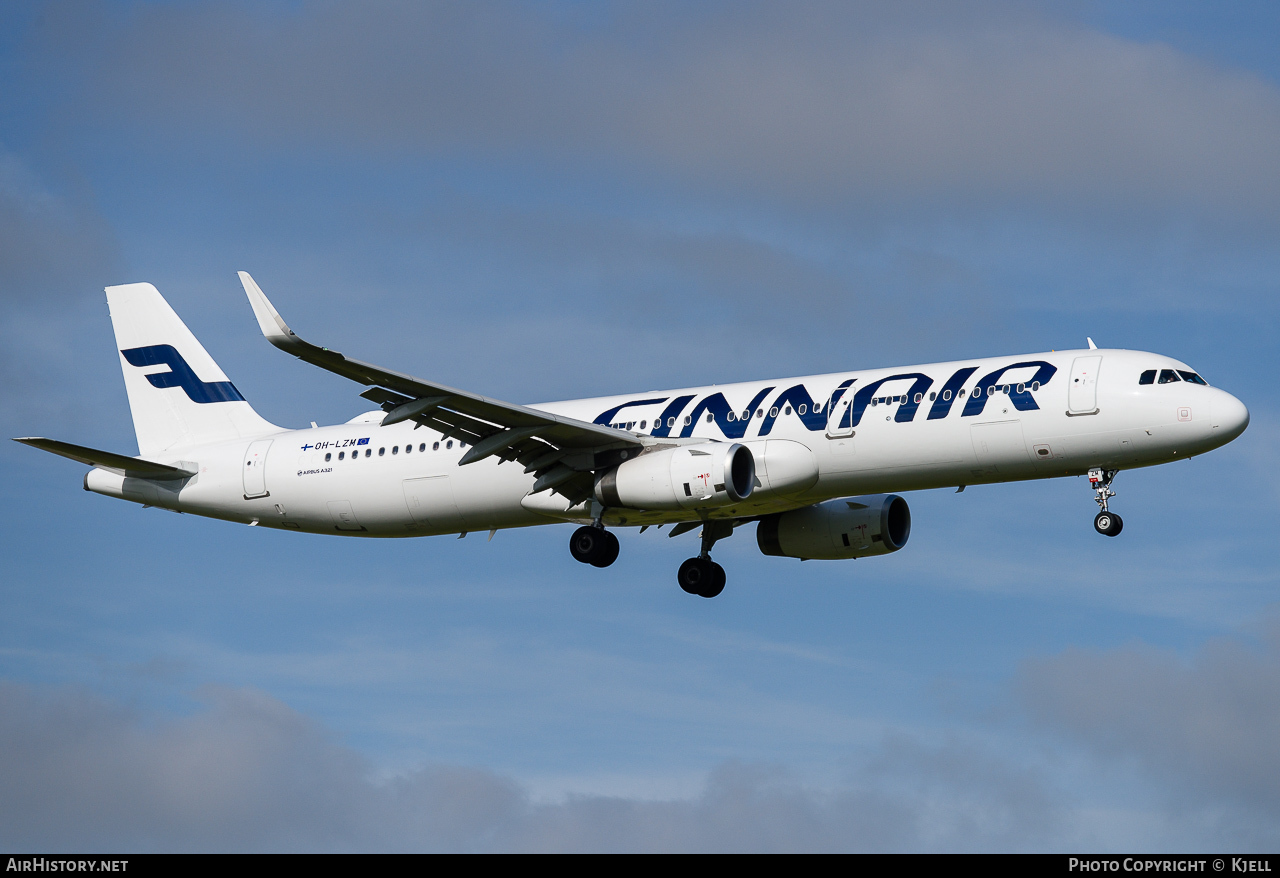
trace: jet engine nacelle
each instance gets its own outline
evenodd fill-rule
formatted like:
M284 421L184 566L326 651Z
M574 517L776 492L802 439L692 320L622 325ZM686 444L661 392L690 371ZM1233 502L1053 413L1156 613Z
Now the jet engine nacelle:
M596 481L595 498L605 506L647 509L672 509L720 507L739 502L750 496L756 481L754 460L750 450L743 445L710 442L645 452L600 475Z
M832 500L788 512L773 514L761 518L757 530L758 545L764 554L805 559L845 559L890 553L902 548L909 538L911 523L908 504L902 497L895 495L875 495Z
M809 447L793 440L777 439L757 440L743 442L751 450L755 464L757 497L786 496L807 490L817 483L819 476L819 465L816 457Z

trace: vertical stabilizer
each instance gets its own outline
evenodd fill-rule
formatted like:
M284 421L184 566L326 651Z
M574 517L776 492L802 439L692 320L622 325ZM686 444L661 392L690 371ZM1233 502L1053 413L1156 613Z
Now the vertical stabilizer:
M146 457L197 444L257 436L280 431L255 412L153 285L140 283L105 288L140 453Z

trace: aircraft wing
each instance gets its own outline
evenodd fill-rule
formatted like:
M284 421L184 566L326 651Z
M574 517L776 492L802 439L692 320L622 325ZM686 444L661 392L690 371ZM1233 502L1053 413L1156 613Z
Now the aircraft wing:
M24 437L13 440L21 443L86 464L122 473L128 477L158 480L177 480L196 475L196 471L167 465L41 437Z
M459 463L465 465L493 455L524 464L527 472L537 473L534 492L553 489L577 503L589 496L593 487L584 475L599 467L612 465L645 445L639 435L493 399L369 364L303 340L290 329L250 275L242 271L238 274L264 336L276 347L317 366L370 387L361 396L381 406L387 414L382 423L383 427L409 420L470 445Z

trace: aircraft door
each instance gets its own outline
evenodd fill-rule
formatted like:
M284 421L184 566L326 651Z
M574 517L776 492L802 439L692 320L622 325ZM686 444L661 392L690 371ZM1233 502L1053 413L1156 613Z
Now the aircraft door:
M976 458L982 472L1010 473L1026 469L1030 463L1021 422L1016 419L998 422L975 424L971 426L971 437Z
M335 529L341 531L363 531L367 530L358 521L353 510L352 505L349 501L328 501L327 506L335 525Z
M826 434L829 438L849 437L853 432L853 427L849 409L853 396L846 394L842 400L829 404Z
M1092 414L1097 412L1097 381L1102 356L1081 356L1073 361L1069 391L1068 407L1071 414Z
M403 487L406 503L415 523L446 532L452 529L462 530L466 528L466 523L457 506L449 475L404 480Z
M265 466L268 452L273 440L267 439L252 442L245 455L243 471L243 486L245 499L251 499L270 496L265 484Z

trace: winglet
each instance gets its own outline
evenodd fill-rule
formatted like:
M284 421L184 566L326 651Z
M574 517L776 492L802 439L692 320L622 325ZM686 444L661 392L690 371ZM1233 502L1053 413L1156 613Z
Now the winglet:
M1087 337L1087 341L1089 349L1094 350L1098 349L1096 344L1094 342L1091 337Z
M263 334L273 345L288 350L294 342L300 340L284 321L257 284L247 272L241 270L238 274Z

